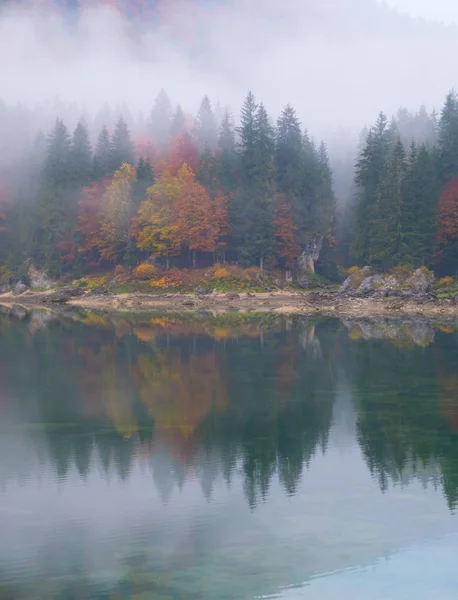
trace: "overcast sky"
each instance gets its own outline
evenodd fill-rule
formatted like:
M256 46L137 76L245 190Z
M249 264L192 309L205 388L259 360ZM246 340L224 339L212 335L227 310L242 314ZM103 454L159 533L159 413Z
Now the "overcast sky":
M457 0L386 0L386 3L394 7L400 11L409 13L414 16L418 16L430 19L440 20L446 23L458 23L458 4Z

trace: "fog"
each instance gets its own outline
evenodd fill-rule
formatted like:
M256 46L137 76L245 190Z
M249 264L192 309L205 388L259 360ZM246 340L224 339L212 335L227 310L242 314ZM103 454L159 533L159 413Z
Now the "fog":
M1 95L6 102L31 106L58 98L64 103L71 103L79 114L84 107L90 114L107 102L113 107L125 103L134 114L141 110L147 115L159 90L164 87L174 103L180 102L187 111L194 112L204 94L209 94L214 104L230 105L236 114L249 88L263 101L274 118L287 101L294 104L303 122L314 135L330 139L359 131L364 124L372 122L381 109L392 114L401 104L416 110L421 105L439 108L447 91L456 83L450 67L450 57L458 54L458 28L411 18L373 0L306 0L264 0L259 11L259 0L239 0L195 3L176 0L169 9L135 23L125 18L113 6L98 4L70 15L40 3L40 9L8 7L0 14L1 79L4 83ZM407 0L398 7L406 9Z

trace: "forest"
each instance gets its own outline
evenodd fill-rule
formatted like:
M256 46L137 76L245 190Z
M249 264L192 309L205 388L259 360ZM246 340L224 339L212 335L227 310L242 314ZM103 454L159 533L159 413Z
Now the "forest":
M376 122L362 132L357 156L344 177L353 181L349 193L342 194L341 173L334 175L326 144L310 137L292 105L285 106L276 122L250 91L236 120L228 109L214 108L206 95L194 117L173 104L165 91L160 92L142 126L131 133L128 119L121 115L113 125L104 123L94 135L83 116L72 132L59 116L49 131L38 131L2 168L0 186L0 259L2 282L25 278L29 263L56 278L77 278L89 273L152 265L164 272L174 267L189 268L229 263L250 267L296 271L298 262L311 246L318 248L316 266L319 275L336 282L347 267L370 265L384 272L398 265L425 266L445 274L456 274L458 251L458 95L450 91L439 115L422 108L416 114L402 108L391 120L381 112ZM8 106L2 105L2 124L8 121ZM312 271L316 267L313 260L306 263Z

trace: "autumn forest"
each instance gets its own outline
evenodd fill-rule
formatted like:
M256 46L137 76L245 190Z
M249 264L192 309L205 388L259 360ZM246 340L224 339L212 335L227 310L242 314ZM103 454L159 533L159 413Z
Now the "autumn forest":
M131 132L129 119L122 115L112 124L102 124L94 136L83 117L71 132L59 115L49 131L38 131L11 159L2 161L0 196L0 261L3 281L23 279L28 263L45 270L54 278L80 277L88 273L149 264L165 272L174 267L189 269L227 263L260 269L297 270L298 260L312 244L317 249L316 271L328 280L337 281L344 269L356 264L387 270L401 264L417 267L423 265L446 274L456 273L458 253L458 96L451 91L439 115L421 108L417 114L401 109L391 120L381 112L376 122L362 133L357 155L345 177L353 183L344 194L341 173L333 173L326 145L311 138L292 105L287 105L274 122L263 104L250 91L237 118L205 96L195 117L185 113L163 90L155 100L141 131ZM7 123L10 107L0 105L0 123Z

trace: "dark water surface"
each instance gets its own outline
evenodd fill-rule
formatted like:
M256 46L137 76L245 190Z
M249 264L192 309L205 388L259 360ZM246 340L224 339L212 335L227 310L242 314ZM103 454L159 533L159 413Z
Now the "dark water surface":
M266 598L321 600L445 600L458 598L458 444L458 336L454 326L415 320L355 321L242 317L237 314L199 318L157 315L106 317L92 313L27 312L20 308L0 313L0 599L227 600Z

